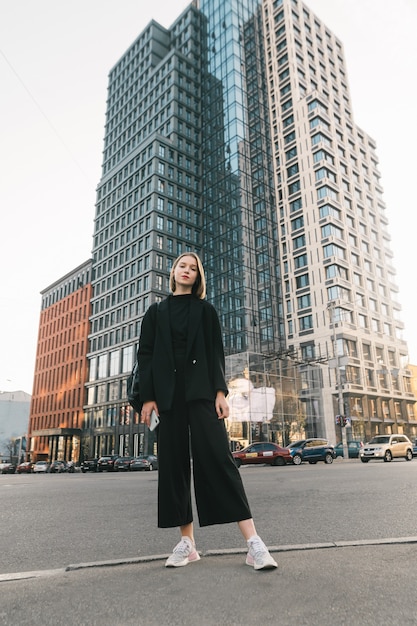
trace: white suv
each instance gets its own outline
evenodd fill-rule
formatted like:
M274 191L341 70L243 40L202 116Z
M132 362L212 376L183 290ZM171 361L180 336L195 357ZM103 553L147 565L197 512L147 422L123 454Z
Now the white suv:
M413 448L411 442L407 436L399 434L393 434L391 435L378 435L374 437L360 449L359 456L362 462L366 463L371 459L382 459L386 462L390 462L394 458L402 457L409 461L413 460Z

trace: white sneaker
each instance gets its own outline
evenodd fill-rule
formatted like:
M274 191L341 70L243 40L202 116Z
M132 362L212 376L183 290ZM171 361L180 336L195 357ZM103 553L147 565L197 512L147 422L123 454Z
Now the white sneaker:
M248 547L248 551L246 559L246 564L254 567L255 570L268 569L273 569L278 567L277 563L270 554L266 546L259 536L254 536L247 541Z
M170 555L165 563L165 567L179 567L187 565L188 563L200 560L200 556L196 550L195 546L189 537L182 537L181 541L176 545L174 549L172 554Z

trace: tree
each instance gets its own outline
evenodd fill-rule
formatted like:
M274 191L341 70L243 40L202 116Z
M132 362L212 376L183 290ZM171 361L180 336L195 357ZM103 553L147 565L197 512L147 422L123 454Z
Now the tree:
M17 460L18 452L18 440L15 438L11 438L7 439L2 442L2 447L4 447L7 451L8 457L10 457L10 462L12 463L16 463L18 459Z

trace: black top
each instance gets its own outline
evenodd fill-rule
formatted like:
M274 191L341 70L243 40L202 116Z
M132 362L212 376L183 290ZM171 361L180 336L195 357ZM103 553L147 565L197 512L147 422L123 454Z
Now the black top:
M225 358L220 324L216 309L207 301L192 295L189 299L189 315L187 333L186 352L182 355L180 365L184 364L184 374L186 378L186 402L203 399L214 401L217 390L223 390L226 395L228 391L225 379ZM138 352L140 397L143 401L156 400L159 411L167 411L172 408L177 382L176 366L178 362L173 350L170 316L170 301L175 307L188 299L182 296L166 297L158 304L154 303L149 307L142 320Z
M191 299L195 296L191 294L183 294L185 295L169 296L169 302L170 322L173 350L175 354L183 354L186 352L189 321L189 312Z

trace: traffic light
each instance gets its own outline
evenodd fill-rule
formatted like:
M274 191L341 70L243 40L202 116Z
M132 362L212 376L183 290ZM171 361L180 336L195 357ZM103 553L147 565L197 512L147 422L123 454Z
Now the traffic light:
M335 420L336 425L345 426L350 426L351 424L350 418L344 415L336 415Z

